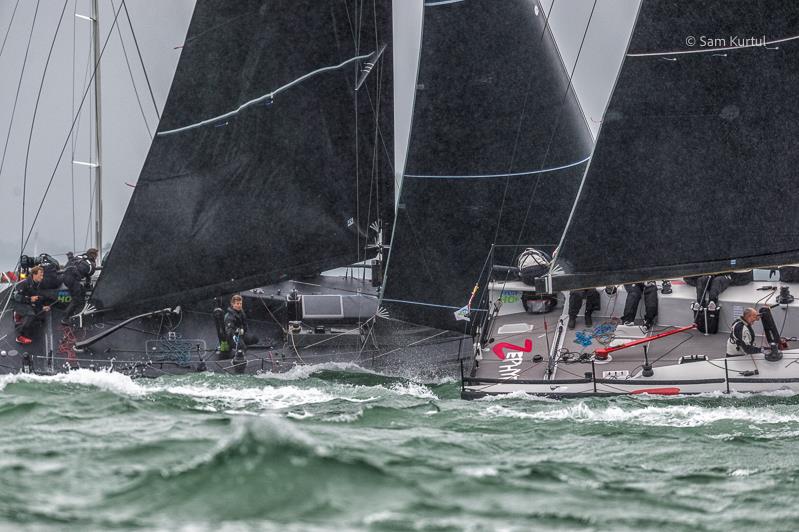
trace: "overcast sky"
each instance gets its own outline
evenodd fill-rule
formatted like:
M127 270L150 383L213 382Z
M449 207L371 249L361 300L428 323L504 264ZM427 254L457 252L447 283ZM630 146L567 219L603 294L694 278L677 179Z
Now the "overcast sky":
M0 61L0 159L4 155L0 177L0 269L12 269L18 257L21 239L23 184L27 176L25 207L25 235L31 228L31 222L55 169L53 181L25 252L31 254L44 252L63 253L74 248L81 251L92 243L93 228L89 227L91 173L88 167L72 164L73 144L67 141L69 128L92 71L89 62L91 23L73 15L91 15L91 0L68 0L47 71L32 133L26 173L26 154L34 110L47 55L64 5L62 0L42 0L34 23L35 0L0 0L0 43L9 31ZM150 134L157 127L157 117L124 11L119 16L121 38L116 28L111 35L101 61L103 163L104 243L110 243L116 233L149 148ZM598 0L574 74L574 85L593 133L597 131L631 31L639 0ZM158 110L163 108L192 12L195 0L126 0ZM408 111L414 88L422 0L395 0L395 30L400 30L402 38L395 41L397 62L396 119L400 135L409 128ZM568 70L573 67L594 0L555 0L550 21ZM96 161L96 155L90 152L91 119L88 112L92 96L90 92L76 128L74 159L82 162ZM105 42L120 0L100 0L101 42ZM31 28L33 32L15 113L14 104ZM552 0L542 0L544 10L548 12ZM129 72L122 46L123 41L131 67ZM59 163L59 154L66 141L67 147ZM133 87L141 98L141 110ZM404 145L396 149L404 154Z

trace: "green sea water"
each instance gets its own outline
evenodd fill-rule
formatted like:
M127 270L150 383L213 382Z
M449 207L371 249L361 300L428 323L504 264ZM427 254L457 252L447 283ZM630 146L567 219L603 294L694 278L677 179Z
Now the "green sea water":
M460 399L458 382L420 383L368 373L346 366L296 368L287 374L250 377L205 374L134 381L120 374L81 371L55 377L0 376L0 528L11 530L424 530L796 530L799 526L799 397L787 395L550 400L519 396L467 402Z

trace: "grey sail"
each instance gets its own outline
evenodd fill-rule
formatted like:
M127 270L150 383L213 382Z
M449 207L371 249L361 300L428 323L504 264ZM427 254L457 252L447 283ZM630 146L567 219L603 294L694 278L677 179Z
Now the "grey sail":
M391 318L442 329L463 330L464 321L456 321L452 312L467 304L474 285L480 286L472 307L478 306L488 276L487 260L494 244L495 262L508 264L525 245L535 245L552 251L561 235L591 148L591 137L547 23L547 13L538 3L525 0L474 0L455 2L431 1L425 2L420 62L411 134L394 229L382 302Z
M150 308L201 299L363 260L370 233L369 224L389 217L393 208L391 163L387 146L391 146L391 8L389 0L371 2L368 10L357 10L358 2L326 0L249 0L243 1L199 0L196 7L159 127L125 216L94 293L95 305L106 308Z
M601 128L597 144L550 277L552 288L561 290L799 262L799 217L790 214L797 195L799 112L795 101L799 90L799 3L776 0L723 0L695 2L643 0L621 71Z

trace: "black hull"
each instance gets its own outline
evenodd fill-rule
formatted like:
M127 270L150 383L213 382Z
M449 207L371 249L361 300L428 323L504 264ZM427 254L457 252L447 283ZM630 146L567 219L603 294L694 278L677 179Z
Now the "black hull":
M298 366L338 363L356 365L365 369L394 376L425 380L460 376L461 361L469 358L471 341L459 334L421 327L393 320L367 316L353 323L303 324L302 333L292 334L285 330L285 302L266 289L244 293L250 331L259 338L259 343L244 349L238 357L233 355L234 349L221 353L213 316L213 302L207 302L175 312L163 312L139 318L120 326L125 318L108 315L94 315L70 326L62 325L63 311L58 304L45 316L30 345L24 346L16 343L12 304L0 320L0 374L26 372L48 375L84 368L100 371L117 371L135 377L149 378L206 371L233 375L286 372ZM0 300L0 309L9 295L4 291Z

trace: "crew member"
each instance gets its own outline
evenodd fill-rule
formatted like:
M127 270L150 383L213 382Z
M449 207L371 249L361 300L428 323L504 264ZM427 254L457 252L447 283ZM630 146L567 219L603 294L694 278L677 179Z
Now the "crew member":
M649 329L653 325L658 312L658 291L656 283L652 281L644 283L624 284L627 294L624 311L621 320L625 325L633 326L639 303L643 294L645 307L644 324L645 328Z
M571 291L569 296L568 325L569 330L576 328L576 318L582 306L583 300L585 300L585 315L584 313L585 325L592 328L593 324L591 315L594 311L599 310L601 306L600 301L600 293L595 289L586 289L584 290L575 290Z
M16 285L14 295L14 310L21 318L15 325L15 330L17 334L16 341L24 346L32 343L32 337L40 324L45 313L50 311L50 306L45 304L45 300L41 292L41 284L44 278L44 269L40 266L35 266L30 269L29 276Z
M746 354L762 353L762 350L754 345L755 339L755 334L752 326L754 322L760 319L759 313L753 308L746 308L741 316L734 321L732 325L726 352L727 356L740 356Z
M61 277L61 282L68 288L71 300L65 311L64 317L61 321L62 324L67 325L71 323L70 319L75 311L81 309L84 303L83 279L90 279L96 268L96 261L99 251L95 248L90 248L83 254L70 258L64 271Z
M256 344L259 340L256 336L249 334L246 319L246 315L243 310L243 299L241 295L237 294L231 297L230 304L224 317L225 331L231 346L248 346Z
M715 310L719 304L719 295L731 285L731 274L719 274L717 275L707 275L693 278L695 282L697 296L696 301L700 307L705 307L709 310ZM687 277L686 282L692 284Z

